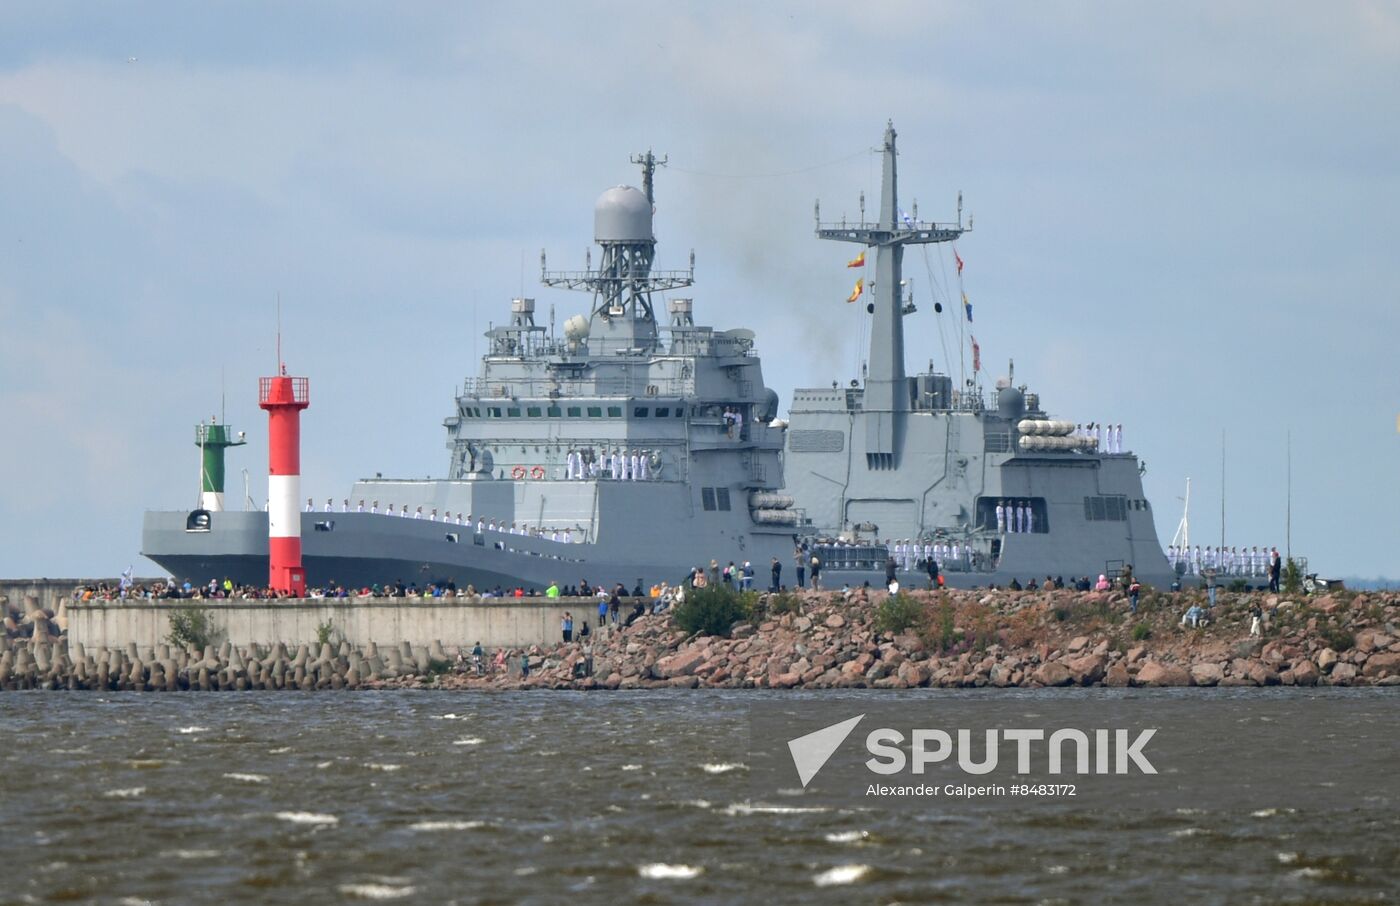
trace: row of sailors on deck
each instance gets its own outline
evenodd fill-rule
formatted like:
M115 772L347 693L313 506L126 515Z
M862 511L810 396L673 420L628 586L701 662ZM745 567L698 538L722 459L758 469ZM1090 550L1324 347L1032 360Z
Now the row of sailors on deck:
M1264 547L1243 548L1229 547L1202 547L1198 545L1192 548L1184 546L1168 546L1167 559L1174 569L1179 569L1186 574L1199 575L1204 570L1214 570L1219 573L1236 576L1267 576L1273 561L1280 558L1276 548Z
M495 520L477 516L473 522L473 515L445 511L440 519L437 508L431 508L426 515L420 505L411 514L407 504L396 511L392 502L384 511L386 515L404 518L424 519L473 528L475 533L492 532L533 537L572 544L572 534L570 528L556 529L533 528L527 525L511 523L508 527L503 520L499 523ZM380 512L378 499L367 505L362 498L353 512L376 514ZM323 512L337 512L332 498L328 498ZM338 512L350 513L350 500L344 499ZM305 512L314 512L314 501L308 497Z
M926 568L927 563L932 560L938 564L941 570L964 571L971 568L973 561L973 547L959 542L927 541L904 539L893 541L887 539L883 542L890 558L894 559L898 568L907 571ZM848 564L860 562L879 550L838 540L826 550L826 557L831 567L838 568Z
M1034 531L1034 514L1031 506L1027 503L1017 503L1007 500L998 502L995 511L997 529L998 533L1026 533Z
M660 461L658 455L652 451L615 449L611 451L604 450L600 453L591 448L570 449L566 459L566 480L595 480L601 477L617 480L651 480Z
M1076 425L1074 436L1090 439L1095 442L1094 450L1115 454L1124 452L1122 433L1122 425L1090 423L1086 425Z

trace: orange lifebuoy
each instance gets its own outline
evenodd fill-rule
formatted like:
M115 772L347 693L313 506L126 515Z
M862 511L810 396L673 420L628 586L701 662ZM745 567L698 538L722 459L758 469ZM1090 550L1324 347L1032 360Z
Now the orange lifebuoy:
M543 467L536 465L530 469L530 477L533 479L543 479L545 474Z
M511 474L513 479L519 480L525 478L526 470L523 465L518 465L513 468Z

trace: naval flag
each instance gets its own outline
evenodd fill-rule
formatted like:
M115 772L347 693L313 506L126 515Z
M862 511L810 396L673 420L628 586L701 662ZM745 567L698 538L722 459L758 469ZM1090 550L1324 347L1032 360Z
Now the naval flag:
M962 293L962 300L964 307L966 318L969 323L973 322L973 315L972 306L965 293Z
M958 275L961 276L964 268L964 263L957 251L954 247L953 252L955 258L956 268Z
M980 347L975 338L975 336L971 336L972 359L974 372L980 371Z
M848 262L846 266L850 268L864 267L865 263L865 252L863 249L855 258Z
M853 291L846 301L848 303L854 302L862 295L863 289L863 278L856 281Z

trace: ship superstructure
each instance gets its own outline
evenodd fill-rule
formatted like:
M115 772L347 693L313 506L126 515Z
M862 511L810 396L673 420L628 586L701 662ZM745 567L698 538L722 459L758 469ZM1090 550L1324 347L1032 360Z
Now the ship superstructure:
M512 299L509 321L488 331L489 347L477 376L466 379L447 418L448 478L437 480L366 479L355 483L349 498L302 514L307 581L362 584L397 580L542 587L551 581L674 582L712 558L768 564L771 557L790 557L798 515L781 489L783 434L776 393L766 387L751 330L720 330L696 324L692 299L671 297L665 304L667 324L658 323L659 294L685 289L693 283L694 255L686 271L653 270L656 158L649 152L634 159L642 165L643 189L617 185L596 200L594 223L600 263L577 271L550 271L541 255L541 280L546 286L586 292L590 312L566 319L560 336L536 321L535 299ZM144 551L176 575L230 574L252 582L266 573L265 514L207 514L191 532L186 513L147 516Z
M843 582L883 575L887 558L893 556L901 573L924 572L926 558L934 555L951 583L962 585L1115 572L1130 563L1138 575L1166 585L1171 577L1142 487L1139 461L1131 452L1104 452L1072 422L1050 418L1038 394L1005 378L989 396L974 378L956 386L950 376L933 369L906 376L903 320L917 311L901 292L903 257L906 246L950 242L966 232L961 220L947 224L920 221L903 213L898 199L896 133L891 122L882 142L882 185L879 218L876 222L822 223L818 207L817 237L854 243L873 251L876 262L868 307L872 316L867 373L863 382L794 391L784 460L787 490L805 514L802 534Z

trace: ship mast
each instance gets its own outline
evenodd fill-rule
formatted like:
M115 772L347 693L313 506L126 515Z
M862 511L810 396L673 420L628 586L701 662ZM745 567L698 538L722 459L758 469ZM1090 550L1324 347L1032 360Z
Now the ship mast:
M581 271L548 271L545 254L541 252L541 284L593 293L589 338L591 353L598 354L627 350L651 351L655 346L658 332L650 294L690 286L693 282L694 256L692 251L689 271L652 271L656 242L652 226L655 208L654 175L656 167L667 164L667 157L657 158L649 150L630 159L642 167L643 190L621 185L603 193L595 205L595 240L603 250L599 266Z
M903 313L900 289L904 246L954 241L965 231L961 223L943 224L917 221L917 209L908 217L897 205L896 134L891 120L884 134L880 220L876 223L821 223L818 205L816 233L819 238L862 244L876 249L876 264L872 295L873 317L863 408L865 415L867 469L885 470L898 468L904 433L904 424L911 402L911 392L904 365Z

